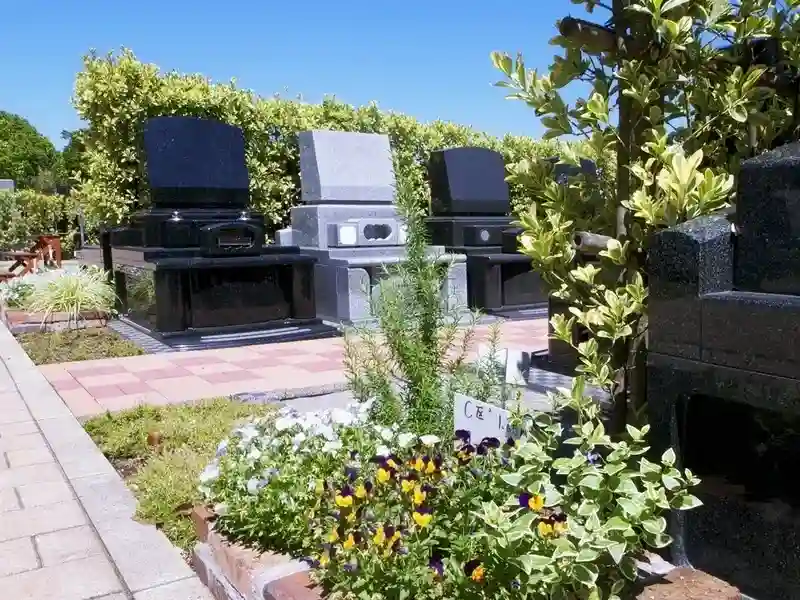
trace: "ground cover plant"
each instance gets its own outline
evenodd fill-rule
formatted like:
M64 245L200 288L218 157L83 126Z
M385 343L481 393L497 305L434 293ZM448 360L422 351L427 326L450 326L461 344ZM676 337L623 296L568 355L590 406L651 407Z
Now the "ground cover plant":
M73 329L61 331L38 331L16 334L16 339L34 363L40 365L118 357L136 356L144 354L143 350L131 341L125 339L114 331L106 327L94 327L82 329Z
M87 421L84 426L93 440L126 481L138 500L137 517L143 521L157 525L174 544L188 554L196 540L187 509L200 499L196 481L197 472L203 468L213 456L220 438L225 435L238 420L269 413L275 409L268 405L245 404L226 398L218 398L190 405L154 407L144 406L114 414L108 413Z

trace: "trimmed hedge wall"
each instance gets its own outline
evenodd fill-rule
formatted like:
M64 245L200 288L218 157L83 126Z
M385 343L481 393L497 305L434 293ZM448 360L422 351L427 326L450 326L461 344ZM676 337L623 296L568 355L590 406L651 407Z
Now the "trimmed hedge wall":
M384 133L389 135L393 149L396 176L418 189L421 203L429 198L423 167L431 151L449 146L476 145L502 151L508 163L538 156L552 156L558 153L559 143L509 135L499 139L460 125L438 121L426 125L406 115L380 111L375 104L356 108L330 98L317 105L279 98L261 98L248 91L237 88L235 82L215 85L203 76L160 72L157 66L140 62L130 50L123 49L120 53L102 57L92 54L84 58L84 69L77 75L74 102L79 114L89 125L86 135L86 170L77 191L88 225L119 224L130 212L147 203L146 190L141 177L139 139L143 123L147 118L162 115L180 115L212 118L242 127L246 139L252 203L254 208L264 212L269 223L276 227L286 224L289 208L299 202L299 162L296 134L302 130L325 129ZM511 189L515 203L526 203L519 190Z

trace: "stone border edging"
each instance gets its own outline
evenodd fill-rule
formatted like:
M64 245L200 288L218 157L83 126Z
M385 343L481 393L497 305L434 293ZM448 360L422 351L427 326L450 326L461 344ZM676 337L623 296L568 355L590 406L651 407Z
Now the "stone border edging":
M190 515L199 540L193 552L192 563L201 579L211 591L216 600L325 600L309 578L307 565L283 555L268 553L261 554L230 542L222 535L213 530L213 514L204 506L195 506ZM687 567L676 568L657 558L651 566L640 563L640 569L645 568L650 573L636 590L634 600L741 600L742 596L736 588L706 573Z
M124 597L136 600L209 600L210 595L176 548L153 526L140 523L134 519L137 501L114 468L101 452L43 375L30 359L4 324L0 322L0 356L18 393L49 448L64 479L111 562L124 589Z

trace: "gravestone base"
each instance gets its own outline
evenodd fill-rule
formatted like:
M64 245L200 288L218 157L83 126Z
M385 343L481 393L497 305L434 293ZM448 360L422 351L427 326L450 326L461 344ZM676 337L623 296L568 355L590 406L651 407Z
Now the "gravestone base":
M319 257L314 275L317 303L317 314L324 321L340 326L377 326L377 320L371 311L376 287L387 280L384 271L385 266L397 264L407 259L405 247L387 247L379 249L376 257L376 248L333 251L307 248L303 252ZM463 255L445 254L441 248L429 247L429 254L432 260L447 266L447 272L442 291L442 299L448 303L448 309L463 313L465 320L468 315L466 281L466 259Z

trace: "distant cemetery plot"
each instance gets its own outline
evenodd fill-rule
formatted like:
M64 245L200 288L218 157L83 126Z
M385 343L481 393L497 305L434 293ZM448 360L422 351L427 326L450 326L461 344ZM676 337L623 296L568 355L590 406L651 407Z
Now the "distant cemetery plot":
M657 234L650 251L648 393L652 446L659 453L679 439L678 457L703 480L700 496L705 506L679 515L672 529L678 541L672 548L674 562L689 561L692 565L730 582L759 600L800 599L800 458L800 218L800 144L790 144L742 163L735 217L715 216L700 218Z
M547 302L547 289L540 277L531 267L530 259L518 252L517 236L520 230L511 227L509 192L503 156L494 150L475 147L456 147L433 152L427 165L431 191L431 215L427 221L432 244L444 246L448 252L465 254L467 258L467 278L469 307L508 318L529 318L542 315Z
M332 335L337 332L316 319L313 274L315 259L294 247L265 246L265 216L249 210L249 179L246 166L243 132L238 128L215 121L188 117L155 117L145 123L143 138L146 172L152 207L134 214L129 225L105 233L103 250L83 251L83 256L113 271L123 313L129 322L178 350L274 341L286 341Z
M315 282L319 316L324 320L341 325L374 323L370 299L373 288L381 283L385 265L397 264L405 258L406 229L394 203L395 180L389 139L387 135L331 131L309 131L299 133L301 182L303 205L291 209L291 227L278 233L280 244L295 244L318 260L315 269ZM444 256L443 248L434 247L429 250L441 260L452 261L443 293L453 306L466 306L466 269L463 256L453 255Z

